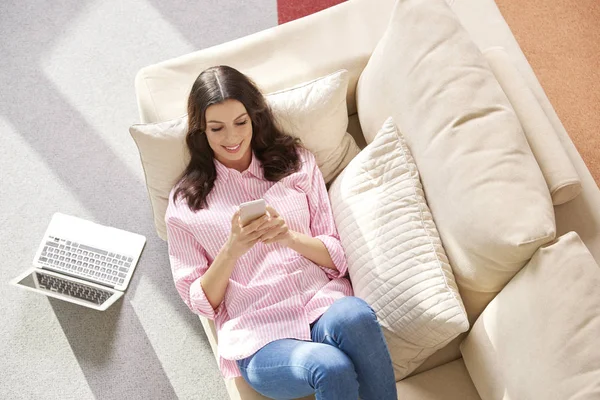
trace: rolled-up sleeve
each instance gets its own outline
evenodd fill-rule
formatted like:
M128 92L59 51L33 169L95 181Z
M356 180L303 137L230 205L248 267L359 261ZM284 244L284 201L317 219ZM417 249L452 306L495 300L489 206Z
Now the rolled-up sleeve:
M200 283L201 278L209 268L206 252L191 233L174 219L167 219L168 252L174 281L177 290L183 300L192 312L210 319L215 319L216 315L221 311L223 303L222 302L215 311L208 300L204 291Z
M308 203L310 214L310 228L312 236L320 240L326 247L337 271L320 266L330 278L336 278L344 276L347 272L348 267L345 253L340 241L339 235L335 224L329 199L325 183L321 172L312 153L310 153L306 156L307 168L311 179L310 189L307 194Z

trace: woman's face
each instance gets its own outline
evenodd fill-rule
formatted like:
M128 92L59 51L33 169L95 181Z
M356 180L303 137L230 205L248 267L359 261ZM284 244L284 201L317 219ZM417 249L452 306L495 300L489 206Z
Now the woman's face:
M208 142L214 153L216 159L228 168L233 168L239 171L243 171L247 169L252 159L251 141L252 135L252 124L250 118L243 104L237 100L229 99L220 103L209 106L206 110L206 133Z

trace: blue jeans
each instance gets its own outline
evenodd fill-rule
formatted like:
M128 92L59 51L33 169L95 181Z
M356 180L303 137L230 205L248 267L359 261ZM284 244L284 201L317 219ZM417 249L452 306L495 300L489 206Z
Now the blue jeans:
M330 307L317 321L312 324L311 333L312 342L293 339L280 339L266 345L251 356L237 362L243 377L256 391L267 397L278 399L292 399L306 396L314 393L317 400L356 400L359 396L363 400L397 400L396 384L391 359L381 328L371 307L361 299L353 296L348 296L334 302Z

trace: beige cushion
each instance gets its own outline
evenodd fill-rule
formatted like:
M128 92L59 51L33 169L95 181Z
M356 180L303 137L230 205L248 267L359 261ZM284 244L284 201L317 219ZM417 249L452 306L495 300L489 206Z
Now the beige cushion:
M573 231L560 237L557 242L538 250L529 263L495 298L480 317L461 347L466 366L482 399L524 400L533 399L555 400L574 399L600 399L600 269L578 235Z
M518 272L539 246L553 239L555 235L555 222L551 198L545 180L524 136L520 124L509 103L483 57L444 0L400 0L395 5L389 25L360 78L357 90L357 106L362 129L367 142L371 142L381 123L391 114L406 139L418 166L425 192L470 318L474 320L493 296Z
M492 46L502 46L507 52L547 116L559 138L561 144L573 165L582 183L582 193L571 201L555 207L557 234L559 236L570 231L577 231L580 236L599 264L600 262L600 201L600 189L578 151L567 133L543 88L538 81L534 72L511 32L494 0L463 0L452 2L452 9L459 17L461 22L479 48L484 50ZM363 1L357 0L358 4Z
M391 118L388 118L372 143L353 159L331 186L329 193L335 221L348 261L348 268L355 295L364 299L375 311L388 341L397 379L402 379L436 351L469 328L467 317L449 264L424 195L415 163L405 142Z
M349 75L347 70L340 70L324 77L287 89L272 93L266 96L268 102L271 107L279 125L285 132L300 138L306 147L314 154L326 184L336 177L356 154L360 151L353 137L347 132L348 118L346 102Z
M152 207L155 225L158 236L167 241L166 227L164 219L168 203L168 197L171 189L184 171L189 159L189 154L185 144L185 137L187 129L187 116L173 120L154 124L139 124L131 126L129 131L137 145L145 176L146 184Z
M509 100L521 123L528 142L544 176L552 196L553 204L558 205L568 202L580 194L582 188L580 179L547 116L525 81L510 59L503 47L492 47L483 52L495 76Z
M286 132L300 138L309 150L313 152L326 181L335 177L360 150L351 135L347 133L348 118L345 100L348 82L348 73L344 69L329 75L286 90L273 93L265 97L272 108L276 119ZM154 214L154 220L158 235L165 240L167 239L164 219L170 191L183 172L189 160L189 154L184 142L187 131L187 115L173 120L159 123L133 125L129 130L138 147Z
M411 377L398 382L396 386L399 400L481 400L471 380L462 360L460 359Z

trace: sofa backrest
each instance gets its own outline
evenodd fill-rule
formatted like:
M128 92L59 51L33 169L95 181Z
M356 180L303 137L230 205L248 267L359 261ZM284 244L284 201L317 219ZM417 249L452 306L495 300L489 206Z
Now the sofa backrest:
M196 77L205 69L214 65L230 65L251 77L265 94L320 77L343 68L350 72L347 100L349 115L356 113L355 90L358 79L387 24L390 13L381 8L393 7L393 0L381 0L375 8L367 1L340 4L313 15L310 21L300 19L235 40L146 67L138 72L135 83L141 122L145 123L167 121L185 114L187 96Z

